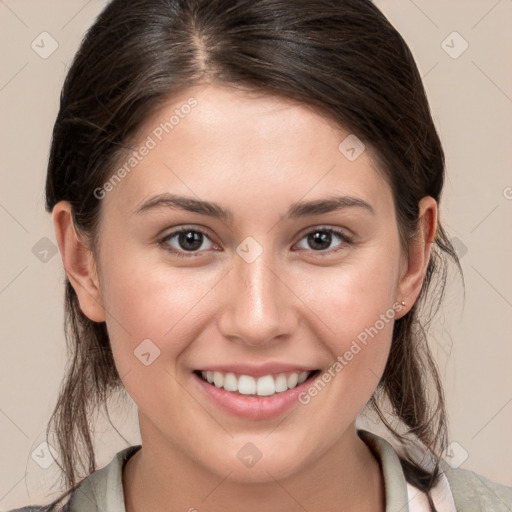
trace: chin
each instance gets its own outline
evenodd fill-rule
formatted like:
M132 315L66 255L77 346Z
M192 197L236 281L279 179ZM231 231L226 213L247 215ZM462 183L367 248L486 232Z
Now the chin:
M235 453L235 457L226 458L226 451L220 453L217 458L218 464L212 466L211 459L206 464L211 470L227 480L238 483L256 484L257 483L268 483L287 478L295 474L303 469L307 462L304 458L304 450L283 453L280 449L271 450L268 446L260 451L256 448L257 442L253 444L249 442L243 444L242 447L237 449ZM264 455L266 451L269 455Z

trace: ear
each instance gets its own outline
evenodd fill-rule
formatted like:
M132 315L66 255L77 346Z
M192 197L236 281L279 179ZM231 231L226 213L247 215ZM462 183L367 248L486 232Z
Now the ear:
M398 318L406 314L412 307L420 294L430 258L432 244L435 238L437 229L437 205L436 200L429 196L424 196L419 203L419 219L417 231L409 243L408 258L403 264L397 292L397 298L398 302L405 301L405 305L397 317Z
M105 321L105 314L101 298L98 276L92 252L88 247L83 236L76 231L73 220L71 203L62 200L54 206L52 213L55 233L62 260L67 276L77 295L82 312L90 319L96 322Z

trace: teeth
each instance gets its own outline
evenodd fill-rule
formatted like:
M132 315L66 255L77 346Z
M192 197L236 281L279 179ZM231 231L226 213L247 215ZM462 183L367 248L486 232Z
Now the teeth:
M216 387L222 387L224 382L224 376L221 372L215 371L213 375L213 382Z
M270 375L259 378L256 384L256 394L260 396L269 396L275 394L276 391L275 386L275 379Z
M298 384L302 384L307 378L308 376L308 372L300 372L298 376Z
M201 374L203 379L217 387L220 387L228 391L235 392L245 395L269 396L292 389L304 382L312 372L294 372L287 374L282 373L275 376L269 375L257 378L247 375L241 375L237 378L234 373L224 373L217 371L202 371Z
M287 385L289 389L296 387L298 383L298 378L299 374L297 373L293 373L289 375L287 379Z
M275 388L276 392L282 392L287 390L288 389L287 382L287 378L285 374L281 374L276 377L275 382Z
M250 376L245 375L241 375L238 379L238 389L239 393L247 395L256 393L256 382L254 378Z
M238 385L236 376L232 373L227 373L224 377L224 382L223 386L225 390L230 391L237 391L238 389Z

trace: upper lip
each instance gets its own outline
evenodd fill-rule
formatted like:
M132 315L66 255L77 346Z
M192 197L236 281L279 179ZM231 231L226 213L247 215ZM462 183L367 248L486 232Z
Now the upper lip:
M311 372L319 369L315 367L307 367L303 365L274 362L270 362L261 365L239 364L234 364L230 365L226 364L220 365L211 365L199 368L198 371L216 371L224 373L232 373L242 375L246 375L258 377L275 374L295 372L299 373L304 371Z

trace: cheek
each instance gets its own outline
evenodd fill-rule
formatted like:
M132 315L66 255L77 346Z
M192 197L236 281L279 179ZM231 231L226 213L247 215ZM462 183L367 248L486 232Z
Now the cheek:
M338 399L332 395L333 400L339 400L339 393L343 394L355 413L365 404L377 386L385 367L391 344L395 315L400 308L396 301L396 286L399 272L398 251L394 255L391 247L388 255L369 252L336 268L323 268L311 273L311 269L300 281L304 283L297 293L308 307L308 324L317 326L316 336L329 351L333 362L329 369L329 375L325 377L325 381L334 383L333 388L338 390ZM333 401L333 410L338 409Z
M216 274L203 272L199 269L184 269L172 268L161 263L153 265L147 263L138 265L131 261L119 261L119 263L103 270L108 277L102 290L102 295L107 312L107 324L113 352L120 375L129 371L141 371L141 364L156 359L160 365L165 360L170 371L174 370L174 362L181 352L186 349L201 321L201 301L215 285L217 278ZM140 357L149 352L149 356Z
M392 306L395 302L399 270L398 255L390 248L389 254L385 256L385 251L369 251L363 252L335 267L308 269L301 275L297 277L294 289L311 311L319 317L316 323L324 323L332 349L343 349L347 339L351 339L372 326L387 312L387 320L394 318Z

